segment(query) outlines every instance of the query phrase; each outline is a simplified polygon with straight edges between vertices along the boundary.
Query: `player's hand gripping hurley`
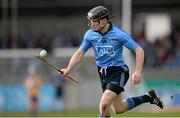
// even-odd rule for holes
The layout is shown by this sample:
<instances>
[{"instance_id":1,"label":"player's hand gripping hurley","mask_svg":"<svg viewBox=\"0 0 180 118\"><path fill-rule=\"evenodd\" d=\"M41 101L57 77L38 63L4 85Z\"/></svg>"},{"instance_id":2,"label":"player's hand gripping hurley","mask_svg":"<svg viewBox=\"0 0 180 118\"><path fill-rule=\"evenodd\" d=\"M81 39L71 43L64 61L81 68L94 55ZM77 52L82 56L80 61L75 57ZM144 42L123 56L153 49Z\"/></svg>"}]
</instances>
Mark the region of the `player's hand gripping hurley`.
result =
<instances>
[{"instance_id":1,"label":"player's hand gripping hurley","mask_svg":"<svg viewBox=\"0 0 180 118\"><path fill-rule=\"evenodd\" d=\"M47 65L48 65L52 68L56 70L61 73L63 72L59 69L59 68L54 65L49 63L48 61L43 58L39 56L34 55L35 57L43 62ZM69 79L77 83L78 83L80 82L76 79L68 75L66 75L65 78Z\"/></svg>"}]
</instances>

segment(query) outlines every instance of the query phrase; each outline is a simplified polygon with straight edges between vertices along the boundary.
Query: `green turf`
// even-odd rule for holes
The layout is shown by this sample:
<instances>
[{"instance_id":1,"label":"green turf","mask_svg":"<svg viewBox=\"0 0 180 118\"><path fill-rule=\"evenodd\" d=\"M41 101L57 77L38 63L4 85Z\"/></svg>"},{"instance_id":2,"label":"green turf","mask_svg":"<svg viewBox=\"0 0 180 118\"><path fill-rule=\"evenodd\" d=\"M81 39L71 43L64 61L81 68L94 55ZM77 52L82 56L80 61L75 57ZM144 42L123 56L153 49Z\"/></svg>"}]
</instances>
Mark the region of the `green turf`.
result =
<instances>
[{"instance_id":1,"label":"green turf","mask_svg":"<svg viewBox=\"0 0 180 118\"><path fill-rule=\"evenodd\" d=\"M75 110L60 112L41 112L36 115L39 117L97 117L98 115L98 109L82 109L80 110ZM180 112L158 112L154 113L150 112L142 112L131 111L121 114L117 114L119 115L111 113L111 116L114 117L180 117ZM0 117L27 117L32 116L32 115L26 112L0 112Z\"/></svg>"}]
</instances>

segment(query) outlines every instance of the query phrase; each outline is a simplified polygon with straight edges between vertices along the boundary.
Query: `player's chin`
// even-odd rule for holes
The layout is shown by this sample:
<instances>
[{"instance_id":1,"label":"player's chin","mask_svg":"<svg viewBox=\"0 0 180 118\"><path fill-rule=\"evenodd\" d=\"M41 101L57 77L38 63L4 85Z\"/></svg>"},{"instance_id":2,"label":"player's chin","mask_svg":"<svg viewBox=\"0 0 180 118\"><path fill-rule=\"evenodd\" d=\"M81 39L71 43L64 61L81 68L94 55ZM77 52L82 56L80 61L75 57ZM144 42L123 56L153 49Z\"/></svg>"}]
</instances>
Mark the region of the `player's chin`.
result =
<instances>
[{"instance_id":1,"label":"player's chin","mask_svg":"<svg viewBox=\"0 0 180 118\"><path fill-rule=\"evenodd\" d=\"M93 31L97 32L99 30L96 28L92 28Z\"/></svg>"},{"instance_id":2,"label":"player's chin","mask_svg":"<svg viewBox=\"0 0 180 118\"><path fill-rule=\"evenodd\" d=\"M98 30L95 29L91 29L96 32Z\"/></svg>"}]
</instances>

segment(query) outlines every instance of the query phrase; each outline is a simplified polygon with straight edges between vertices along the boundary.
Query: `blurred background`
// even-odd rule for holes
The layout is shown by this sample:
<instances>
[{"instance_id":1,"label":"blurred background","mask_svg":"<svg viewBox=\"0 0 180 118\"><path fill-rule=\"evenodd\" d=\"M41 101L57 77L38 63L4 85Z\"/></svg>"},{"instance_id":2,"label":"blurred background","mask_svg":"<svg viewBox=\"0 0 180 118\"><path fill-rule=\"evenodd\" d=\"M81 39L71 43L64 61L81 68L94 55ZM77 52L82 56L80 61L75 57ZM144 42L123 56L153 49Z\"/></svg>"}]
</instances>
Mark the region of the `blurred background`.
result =
<instances>
[{"instance_id":1,"label":"blurred background","mask_svg":"<svg viewBox=\"0 0 180 118\"><path fill-rule=\"evenodd\" d=\"M96 113L89 116L97 116L99 103L102 92L100 86L99 77L97 74L95 62L91 49L89 50L78 66L72 71L71 75L79 80L79 85L67 80L62 79L56 72L37 60L32 55L39 55L40 49L46 49L48 53L47 60L61 68L65 67L68 63L71 56L81 44L83 36L88 28L88 22L86 16L88 11L94 7L100 5L104 5L110 10L112 17L112 22L121 27L133 37L143 48L145 52L145 61L143 75L143 82L139 85L135 86L129 81L126 87L126 92L123 93L125 98L134 95L140 95L144 93L149 89L154 88L160 96L164 103L165 109L159 112L165 112L169 111L173 112L180 111L180 25L180 0L104 0L48 0L0 0L0 86L0 116L5 116L11 112L26 113L31 116L36 116L38 112L62 112L62 117L64 112L76 109L95 109ZM130 72L133 73L135 62L134 55L126 50L124 54L126 62L130 68ZM144 105L135 109L138 111L149 111L156 112L160 110L155 106Z\"/></svg>"}]
</instances>

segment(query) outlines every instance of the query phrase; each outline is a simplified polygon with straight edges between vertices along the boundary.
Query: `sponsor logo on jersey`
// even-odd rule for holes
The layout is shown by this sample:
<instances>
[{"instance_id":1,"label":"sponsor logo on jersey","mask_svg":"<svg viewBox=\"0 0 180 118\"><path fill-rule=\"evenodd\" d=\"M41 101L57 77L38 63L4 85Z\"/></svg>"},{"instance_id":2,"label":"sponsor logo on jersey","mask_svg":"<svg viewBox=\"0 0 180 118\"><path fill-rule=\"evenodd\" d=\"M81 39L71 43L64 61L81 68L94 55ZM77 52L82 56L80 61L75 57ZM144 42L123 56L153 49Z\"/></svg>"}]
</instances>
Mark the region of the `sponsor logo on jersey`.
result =
<instances>
[{"instance_id":1,"label":"sponsor logo on jersey","mask_svg":"<svg viewBox=\"0 0 180 118\"><path fill-rule=\"evenodd\" d=\"M114 56L115 52L114 51L114 47L112 46L95 46L97 52L99 56L103 56L106 55L110 56Z\"/></svg>"}]
</instances>

